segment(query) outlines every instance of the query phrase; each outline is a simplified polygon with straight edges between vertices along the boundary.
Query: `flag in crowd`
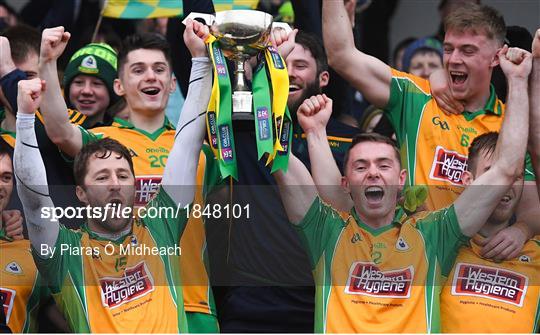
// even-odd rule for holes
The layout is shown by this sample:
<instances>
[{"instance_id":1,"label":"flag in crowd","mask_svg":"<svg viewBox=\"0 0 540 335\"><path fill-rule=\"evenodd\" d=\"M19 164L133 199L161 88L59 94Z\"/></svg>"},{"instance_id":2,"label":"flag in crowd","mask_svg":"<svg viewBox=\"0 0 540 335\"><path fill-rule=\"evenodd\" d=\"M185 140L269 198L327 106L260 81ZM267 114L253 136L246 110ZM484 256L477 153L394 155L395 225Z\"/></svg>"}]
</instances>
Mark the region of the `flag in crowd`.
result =
<instances>
[{"instance_id":1,"label":"flag in crowd","mask_svg":"<svg viewBox=\"0 0 540 335\"><path fill-rule=\"evenodd\" d=\"M165 17L173 17L182 15L183 11L183 5L182 0L108 0L105 5L104 9L103 16L108 17L126 19L139 19ZM216 11L221 11L235 9L253 9L258 5L259 0L214 0L214 6Z\"/></svg>"}]
</instances>

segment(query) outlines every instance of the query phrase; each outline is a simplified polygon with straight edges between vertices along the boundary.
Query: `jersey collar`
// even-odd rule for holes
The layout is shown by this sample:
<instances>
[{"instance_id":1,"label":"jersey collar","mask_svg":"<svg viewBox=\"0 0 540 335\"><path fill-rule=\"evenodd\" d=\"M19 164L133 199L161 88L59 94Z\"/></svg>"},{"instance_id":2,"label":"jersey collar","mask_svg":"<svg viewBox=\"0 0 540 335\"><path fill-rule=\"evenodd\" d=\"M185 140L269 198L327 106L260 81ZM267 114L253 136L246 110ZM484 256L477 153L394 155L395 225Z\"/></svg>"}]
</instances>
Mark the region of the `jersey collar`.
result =
<instances>
[{"instance_id":1,"label":"jersey collar","mask_svg":"<svg viewBox=\"0 0 540 335\"><path fill-rule=\"evenodd\" d=\"M372 235L377 236L393 228L400 227L405 220L407 216L405 212L402 207L398 206L396 208L394 217L391 223L385 226L379 228L375 228L371 227L363 222L359 217L354 206L351 211L351 215L354 219L359 227L365 230Z\"/></svg>"},{"instance_id":2,"label":"jersey collar","mask_svg":"<svg viewBox=\"0 0 540 335\"><path fill-rule=\"evenodd\" d=\"M5 241L12 242L13 240L13 239L7 236L4 228L3 228L1 229L0 230L0 240Z\"/></svg>"},{"instance_id":3,"label":"jersey collar","mask_svg":"<svg viewBox=\"0 0 540 335\"><path fill-rule=\"evenodd\" d=\"M497 116L502 116L502 112L503 104L498 98L496 94L494 86L491 83L490 88L490 95L483 109L473 112L465 111L463 114L467 121L470 121L479 115L487 114L491 114Z\"/></svg>"},{"instance_id":4,"label":"jersey collar","mask_svg":"<svg viewBox=\"0 0 540 335\"><path fill-rule=\"evenodd\" d=\"M112 126L117 127L121 129L132 129L148 137L153 140L157 139L161 134L168 130L175 130L175 128L165 115L164 122L161 128L157 129L155 132L151 133L141 129L136 128L132 123L127 120L122 119L118 118L114 118Z\"/></svg>"},{"instance_id":5,"label":"jersey collar","mask_svg":"<svg viewBox=\"0 0 540 335\"><path fill-rule=\"evenodd\" d=\"M117 244L122 244L126 238L132 234L132 230L129 231L129 232L115 240L112 240L101 236L90 230L87 223L86 223L81 226L81 231L86 232L89 236L92 239L100 241L108 241Z\"/></svg>"},{"instance_id":6,"label":"jersey collar","mask_svg":"<svg viewBox=\"0 0 540 335\"><path fill-rule=\"evenodd\" d=\"M0 127L0 135L8 135L14 139L16 138L16 133L5 129Z\"/></svg>"}]
</instances>

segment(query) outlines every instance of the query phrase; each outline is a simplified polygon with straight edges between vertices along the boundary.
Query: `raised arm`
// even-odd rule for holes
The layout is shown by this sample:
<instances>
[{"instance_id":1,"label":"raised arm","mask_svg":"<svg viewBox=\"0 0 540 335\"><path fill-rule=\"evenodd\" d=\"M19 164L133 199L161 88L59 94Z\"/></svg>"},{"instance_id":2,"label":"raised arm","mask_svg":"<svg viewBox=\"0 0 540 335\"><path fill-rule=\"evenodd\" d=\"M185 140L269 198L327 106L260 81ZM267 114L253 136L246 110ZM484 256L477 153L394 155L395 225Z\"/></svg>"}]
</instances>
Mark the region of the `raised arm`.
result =
<instances>
[{"instance_id":1,"label":"raised arm","mask_svg":"<svg viewBox=\"0 0 540 335\"><path fill-rule=\"evenodd\" d=\"M317 190L310 174L306 167L298 158L291 153L288 166L286 173L280 170L273 174L279 187L281 198L289 220L293 224L299 224L303 219L317 196Z\"/></svg>"},{"instance_id":2,"label":"raised arm","mask_svg":"<svg viewBox=\"0 0 540 335\"><path fill-rule=\"evenodd\" d=\"M327 139L326 126L332 113L332 100L325 95L317 95L305 100L300 106L297 112L298 121L307 137L308 149L311 165L311 172L319 194L322 200L329 204L338 211L343 211L348 212L353 206L353 202L349 195L341 186L342 175L334 159Z\"/></svg>"},{"instance_id":3,"label":"raised arm","mask_svg":"<svg viewBox=\"0 0 540 335\"><path fill-rule=\"evenodd\" d=\"M82 147L82 136L77 126L70 123L67 111L68 110L63 97L58 77L57 60L63 53L70 38L70 33L65 31L62 26L43 30L40 52L39 72L42 79L46 81L47 85L47 89L42 96L45 103L40 106L40 110L43 116L44 124L47 134L53 143L54 143L65 153L73 157L79 152Z\"/></svg>"},{"instance_id":4,"label":"raised arm","mask_svg":"<svg viewBox=\"0 0 540 335\"><path fill-rule=\"evenodd\" d=\"M211 95L212 79L211 65L204 42L209 33L208 27L196 21L189 21L184 32L184 40L193 58L188 93L178 123L173 147L169 155L162 179L162 185L171 198L182 206L188 205L193 201L196 183L196 176L198 163L205 132L205 112Z\"/></svg>"},{"instance_id":5,"label":"raised arm","mask_svg":"<svg viewBox=\"0 0 540 335\"><path fill-rule=\"evenodd\" d=\"M528 77L531 70L532 58L531 54L526 51L515 48L509 49L505 46L499 53L500 65L507 78L508 84L508 96L505 116L493 157L493 162L490 169L476 179L460 196L455 203L455 209L462 232L469 237L475 235L485 223L504 195L517 178L522 175L527 143L527 136L529 120L529 104L528 97L524 96L528 88Z\"/></svg>"},{"instance_id":6,"label":"raised arm","mask_svg":"<svg viewBox=\"0 0 540 335\"><path fill-rule=\"evenodd\" d=\"M49 250L55 246L59 230L59 222L42 217L42 208L53 208L53 203L49 195L45 167L38 147L34 128L35 112L43 98L44 84L39 77L31 80L24 80L19 82L18 99L17 103L19 108L17 113L16 130L17 134L14 155L14 170L17 181L17 191L23 205L29 235L32 245L40 255L45 256L42 246L47 246Z\"/></svg>"},{"instance_id":7,"label":"raised arm","mask_svg":"<svg viewBox=\"0 0 540 335\"><path fill-rule=\"evenodd\" d=\"M356 49L350 22L343 1L337 0L323 0L323 10L322 14L323 26L323 38L329 64L337 73L345 79L365 96L367 100L376 106L382 108L386 106L390 97L391 71L388 65L376 58L368 55Z\"/></svg>"},{"instance_id":8,"label":"raised arm","mask_svg":"<svg viewBox=\"0 0 540 335\"><path fill-rule=\"evenodd\" d=\"M529 83L530 84L529 97L530 98L531 120L529 135L531 144L530 153L532 158L534 170L536 177L536 183L539 196L540 198L540 183L539 179L540 173L540 93L540 29L537 29L532 45L533 65Z\"/></svg>"}]
</instances>

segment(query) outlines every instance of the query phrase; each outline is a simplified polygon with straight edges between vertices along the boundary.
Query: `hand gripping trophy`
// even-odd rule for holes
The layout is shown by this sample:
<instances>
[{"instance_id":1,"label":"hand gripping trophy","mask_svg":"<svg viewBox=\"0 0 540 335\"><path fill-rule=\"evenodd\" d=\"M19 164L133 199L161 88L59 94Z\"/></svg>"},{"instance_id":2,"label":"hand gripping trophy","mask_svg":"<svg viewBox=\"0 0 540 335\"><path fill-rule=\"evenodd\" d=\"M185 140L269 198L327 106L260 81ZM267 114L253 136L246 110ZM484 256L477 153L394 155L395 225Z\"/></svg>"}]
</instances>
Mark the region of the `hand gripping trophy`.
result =
<instances>
[{"instance_id":1,"label":"hand gripping trophy","mask_svg":"<svg viewBox=\"0 0 540 335\"><path fill-rule=\"evenodd\" d=\"M292 132L292 122L287 106L289 83L285 62L274 47L269 45L273 19L271 15L260 11L250 10L228 10L230 11L217 12L215 16L207 14L191 13L188 19L203 18L210 27L211 35L206 41L214 71L212 94L207 111L207 127L211 147L219 161L220 170L223 178L232 176L237 179L237 168L232 120L253 120L255 128L258 156L258 160L268 153L267 164L272 162L272 171L287 168ZM253 57L257 57L257 65L254 70L250 89L245 74L245 63ZM226 58L234 62L234 78L231 84Z\"/></svg>"}]
</instances>

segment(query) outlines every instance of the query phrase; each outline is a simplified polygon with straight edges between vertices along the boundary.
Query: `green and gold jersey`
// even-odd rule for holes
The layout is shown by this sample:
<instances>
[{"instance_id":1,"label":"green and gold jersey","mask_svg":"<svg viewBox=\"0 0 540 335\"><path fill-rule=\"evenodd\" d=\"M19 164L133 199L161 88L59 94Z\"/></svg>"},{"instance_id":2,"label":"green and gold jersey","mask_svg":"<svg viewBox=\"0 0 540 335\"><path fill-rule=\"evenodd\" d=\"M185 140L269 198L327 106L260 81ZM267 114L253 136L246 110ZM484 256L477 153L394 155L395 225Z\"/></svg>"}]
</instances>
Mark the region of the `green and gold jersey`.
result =
<instances>
[{"instance_id":1,"label":"green and gold jersey","mask_svg":"<svg viewBox=\"0 0 540 335\"><path fill-rule=\"evenodd\" d=\"M116 118L111 126L95 128L88 130L80 128L83 138L83 144L105 137L113 138L127 147L132 155L136 180L136 187L135 206L144 206L155 193L159 187L167 159L174 143L175 129L166 119L163 127L151 134L143 130L137 129L130 122ZM184 300L186 311L216 315L215 307L205 264L206 254L206 238L202 217L190 216L189 220L181 241L181 246L184 251L181 260L182 279L184 284ZM213 185L215 179L219 176L218 167L209 148L204 146L200 156L197 174L197 185ZM201 186L196 193L194 204L204 205Z\"/></svg>"},{"instance_id":2,"label":"green and gold jersey","mask_svg":"<svg viewBox=\"0 0 540 335\"><path fill-rule=\"evenodd\" d=\"M179 271L179 257L181 252L179 241L187 220L186 209L180 208L177 216L164 219L147 217L135 220L130 234L115 241L106 240L93 233L84 225L81 230L73 231L61 226L56 244L50 258L44 259L40 255L45 253L40 250L33 249L34 259L40 272L46 279L57 304L74 333L170 333L187 332L187 327ZM172 208L176 211L177 205L164 190L160 190L146 206L146 212L158 211L162 208Z\"/></svg>"},{"instance_id":3,"label":"green and gold jersey","mask_svg":"<svg viewBox=\"0 0 540 335\"><path fill-rule=\"evenodd\" d=\"M431 95L431 89L428 81L412 75L392 69L392 78L389 101L385 111L396 132L397 140L401 150L403 167L408 171L408 185L429 185L429 194L426 203L428 210L435 210L451 205L463 190L462 176L467 167L468 149L474 138L488 132L499 131L504 115L504 104L497 98L493 86L485 107L481 110L474 112L465 112L460 115L446 115L439 107Z\"/></svg>"},{"instance_id":4,"label":"green and gold jersey","mask_svg":"<svg viewBox=\"0 0 540 335\"><path fill-rule=\"evenodd\" d=\"M440 332L439 297L442 277L449 274L460 246L469 239L461 233L453 206L436 212L427 212L408 218L401 209L397 210L392 224L378 229L371 228L361 221L353 208L350 215L340 214L317 198L300 224L296 228L307 251L313 268L316 285L316 300L315 333L420 333Z\"/></svg>"},{"instance_id":5,"label":"green and gold jersey","mask_svg":"<svg viewBox=\"0 0 540 335\"><path fill-rule=\"evenodd\" d=\"M471 241L471 245L461 248L452 271L441 293L441 307L442 329L443 333L534 333L537 329L540 319L540 241L532 240L525 244L518 258L497 263L480 256L480 247Z\"/></svg>"},{"instance_id":6,"label":"green and gold jersey","mask_svg":"<svg viewBox=\"0 0 540 335\"><path fill-rule=\"evenodd\" d=\"M37 321L38 312L40 304L46 302L50 296L50 292L39 274L32 258L30 243L28 240L22 240L12 241L4 237L3 230L0 234L0 298L6 319L6 323L14 333L34 333L38 332Z\"/></svg>"}]
</instances>

